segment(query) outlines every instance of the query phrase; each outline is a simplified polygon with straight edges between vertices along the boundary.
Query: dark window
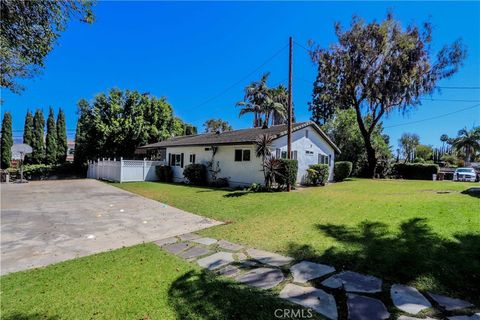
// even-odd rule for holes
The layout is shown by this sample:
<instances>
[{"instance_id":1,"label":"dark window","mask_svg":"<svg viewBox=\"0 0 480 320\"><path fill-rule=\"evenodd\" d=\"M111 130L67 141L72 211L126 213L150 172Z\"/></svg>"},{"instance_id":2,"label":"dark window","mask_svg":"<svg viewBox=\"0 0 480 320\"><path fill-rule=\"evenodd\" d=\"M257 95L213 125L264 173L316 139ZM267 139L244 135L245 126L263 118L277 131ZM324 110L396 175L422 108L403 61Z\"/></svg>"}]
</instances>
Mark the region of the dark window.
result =
<instances>
[{"instance_id":1,"label":"dark window","mask_svg":"<svg viewBox=\"0 0 480 320\"><path fill-rule=\"evenodd\" d=\"M171 157L171 166L181 166L181 154L172 154Z\"/></svg>"},{"instance_id":2,"label":"dark window","mask_svg":"<svg viewBox=\"0 0 480 320\"><path fill-rule=\"evenodd\" d=\"M295 150L296 151L292 151L292 155L291 159L296 160L297 160L297 151Z\"/></svg>"},{"instance_id":3,"label":"dark window","mask_svg":"<svg viewBox=\"0 0 480 320\"><path fill-rule=\"evenodd\" d=\"M281 157L281 149L278 149L277 147L276 152L276 157L277 159Z\"/></svg>"},{"instance_id":4,"label":"dark window","mask_svg":"<svg viewBox=\"0 0 480 320\"><path fill-rule=\"evenodd\" d=\"M242 150L240 149L236 149L235 152L235 161L242 161Z\"/></svg>"},{"instance_id":5,"label":"dark window","mask_svg":"<svg viewBox=\"0 0 480 320\"><path fill-rule=\"evenodd\" d=\"M287 151L282 151L281 153L281 157L282 159L286 159L287 157Z\"/></svg>"},{"instance_id":6,"label":"dark window","mask_svg":"<svg viewBox=\"0 0 480 320\"><path fill-rule=\"evenodd\" d=\"M243 150L243 161L250 161L250 150Z\"/></svg>"},{"instance_id":7,"label":"dark window","mask_svg":"<svg viewBox=\"0 0 480 320\"><path fill-rule=\"evenodd\" d=\"M306 153L306 155L312 155L315 153L312 151L307 150Z\"/></svg>"},{"instance_id":8,"label":"dark window","mask_svg":"<svg viewBox=\"0 0 480 320\"><path fill-rule=\"evenodd\" d=\"M306 130L305 133L305 137L308 138L309 136L309 130Z\"/></svg>"},{"instance_id":9,"label":"dark window","mask_svg":"<svg viewBox=\"0 0 480 320\"><path fill-rule=\"evenodd\" d=\"M190 163L195 164L196 156L195 154L190 154Z\"/></svg>"}]
</instances>

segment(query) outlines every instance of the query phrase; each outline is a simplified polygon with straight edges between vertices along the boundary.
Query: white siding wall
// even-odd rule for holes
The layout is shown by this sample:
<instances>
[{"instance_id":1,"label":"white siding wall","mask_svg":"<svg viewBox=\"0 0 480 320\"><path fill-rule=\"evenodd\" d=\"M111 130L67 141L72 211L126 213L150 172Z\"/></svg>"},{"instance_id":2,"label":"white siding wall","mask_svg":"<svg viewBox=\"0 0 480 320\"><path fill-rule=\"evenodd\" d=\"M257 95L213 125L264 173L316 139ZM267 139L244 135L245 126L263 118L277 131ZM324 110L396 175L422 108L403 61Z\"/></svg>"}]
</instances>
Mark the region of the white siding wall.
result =
<instances>
[{"instance_id":1,"label":"white siding wall","mask_svg":"<svg viewBox=\"0 0 480 320\"><path fill-rule=\"evenodd\" d=\"M318 154L329 156L331 160L329 164L330 167L329 180L333 180L333 168L335 153L334 149L311 127L307 127L292 133L292 150L297 152L298 168L297 183L303 183L306 176L306 171L310 165L318 163ZM283 151L287 151L287 136L283 136L273 141L273 148ZM307 155L305 151L312 151L314 155ZM306 136L306 132L308 129L308 139Z\"/></svg>"},{"instance_id":2,"label":"white siding wall","mask_svg":"<svg viewBox=\"0 0 480 320\"><path fill-rule=\"evenodd\" d=\"M216 177L227 177L231 187L242 186L247 186L253 183L264 183L264 178L261 169L261 159L255 156L255 149L254 145L227 145L223 146L219 146L215 157L215 161L219 161L219 166L221 171ZM318 154L330 156L330 171L329 180L333 180L333 166L335 154L334 150L311 126L303 129L293 132L292 139L292 150L297 151L297 157L299 169L297 176L297 183L303 183L306 175L306 171L311 164L317 164L319 159ZM184 167L189 164L190 154L196 154L196 163L201 163L206 165L211 159L212 154L211 151L205 151L205 147L169 147L166 151L168 163L168 154L184 154ZM251 150L251 159L247 162L234 162L235 149L247 149ZM275 149L287 150L287 136L282 137L274 140L272 153L275 155ZM172 166L175 182L184 182L183 170L180 166ZM313 152L313 155L306 154L306 150ZM305 136L308 129L308 138Z\"/></svg>"},{"instance_id":3,"label":"white siding wall","mask_svg":"<svg viewBox=\"0 0 480 320\"><path fill-rule=\"evenodd\" d=\"M231 187L242 186L247 186L254 182L257 183L264 183L263 173L261 170L261 159L255 157L255 149L253 145L219 145L215 157L215 162L219 161L219 166L221 170L217 175L218 178L224 177L228 178ZM201 163L206 165L211 160L212 154L211 150L205 151L206 146L200 147L171 147L167 148L167 160L169 154L184 154L184 167L190 163L190 154L195 154L196 159L196 163ZM250 150L250 161L235 162L235 149ZM173 173L175 182L184 182L183 170L180 166L172 166Z\"/></svg>"}]
</instances>

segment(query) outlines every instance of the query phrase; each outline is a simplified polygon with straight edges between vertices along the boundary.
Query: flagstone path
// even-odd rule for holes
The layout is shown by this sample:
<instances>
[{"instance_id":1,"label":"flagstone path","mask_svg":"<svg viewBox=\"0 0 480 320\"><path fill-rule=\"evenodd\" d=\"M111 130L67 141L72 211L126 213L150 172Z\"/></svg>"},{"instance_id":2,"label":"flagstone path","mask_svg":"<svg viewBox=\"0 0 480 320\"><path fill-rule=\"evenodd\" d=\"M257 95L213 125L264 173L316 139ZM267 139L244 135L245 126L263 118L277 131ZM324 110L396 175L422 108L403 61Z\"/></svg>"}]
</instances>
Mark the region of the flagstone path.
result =
<instances>
[{"instance_id":1,"label":"flagstone path","mask_svg":"<svg viewBox=\"0 0 480 320\"><path fill-rule=\"evenodd\" d=\"M431 293L424 295L415 288L395 283L388 289L380 278L351 271L336 272L335 267L306 261L296 261L292 258L254 248L245 248L244 246L226 241L203 237L193 233L189 233L178 236L155 241L162 249L216 273L220 276L230 277L236 281L263 290L277 288L281 289L278 297L313 310L328 319L337 320L340 308L336 301L346 302L347 320L381 320L390 319L391 315L384 303L394 306L398 313L406 313L397 317L398 320L414 320L418 319L431 320L445 319L454 320L480 320L480 313L474 313L474 306L467 301ZM418 313L430 309L436 315L440 315L440 318L426 318ZM320 288L313 287L309 282L315 279L323 280ZM385 300L387 295L381 293L389 290L389 300Z\"/></svg>"}]
</instances>

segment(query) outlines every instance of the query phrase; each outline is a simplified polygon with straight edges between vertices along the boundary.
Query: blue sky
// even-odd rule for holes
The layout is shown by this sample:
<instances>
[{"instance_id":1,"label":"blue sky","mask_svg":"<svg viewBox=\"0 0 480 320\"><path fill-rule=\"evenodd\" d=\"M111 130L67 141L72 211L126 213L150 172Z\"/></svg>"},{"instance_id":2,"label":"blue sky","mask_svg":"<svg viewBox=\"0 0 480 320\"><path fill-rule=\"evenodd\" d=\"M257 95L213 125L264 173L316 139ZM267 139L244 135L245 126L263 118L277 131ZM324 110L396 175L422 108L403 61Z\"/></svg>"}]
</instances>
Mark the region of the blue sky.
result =
<instances>
[{"instance_id":1,"label":"blue sky","mask_svg":"<svg viewBox=\"0 0 480 320\"><path fill-rule=\"evenodd\" d=\"M73 135L77 118L76 103L81 98L92 99L96 94L113 88L133 89L159 96L166 96L179 117L198 126L200 131L205 120L213 117L227 119L236 129L252 125L250 116L239 118L235 103L243 98L243 87L260 76L263 72L271 71L270 84L287 83L288 52L285 47L291 34L299 44L305 45L310 38L324 47L336 41L332 25L338 20L347 27L354 13L368 20L381 20L390 8L402 24L419 23L427 19L433 24L433 46L434 50L461 37L468 48L468 57L462 69L451 79L441 81L440 85L446 87L476 87L476 89L456 89L446 88L426 99L470 100L468 102L452 101L424 101L423 105L406 115L393 114L383 121L395 151L400 134L404 132L414 132L420 135L422 143L440 145L439 136L444 133L454 136L461 127L480 125L480 106L429 121L413 122L471 107L480 102L480 2L372 2L368 3L346 2L308 2L302 3L280 2L192 2L115 2L99 1L95 7L96 23L88 25L73 21L60 38L57 45L47 58L43 74L24 82L27 90L18 96L2 89L3 110L12 112L13 118L14 136L22 136L24 116L27 109L42 108L46 114L49 106L61 107L66 111L68 135ZM297 120L304 121L310 118L307 104L310 99L316 70L303 47L294 46L294 75L293 94Z\"/></svg>"}]
</instances>

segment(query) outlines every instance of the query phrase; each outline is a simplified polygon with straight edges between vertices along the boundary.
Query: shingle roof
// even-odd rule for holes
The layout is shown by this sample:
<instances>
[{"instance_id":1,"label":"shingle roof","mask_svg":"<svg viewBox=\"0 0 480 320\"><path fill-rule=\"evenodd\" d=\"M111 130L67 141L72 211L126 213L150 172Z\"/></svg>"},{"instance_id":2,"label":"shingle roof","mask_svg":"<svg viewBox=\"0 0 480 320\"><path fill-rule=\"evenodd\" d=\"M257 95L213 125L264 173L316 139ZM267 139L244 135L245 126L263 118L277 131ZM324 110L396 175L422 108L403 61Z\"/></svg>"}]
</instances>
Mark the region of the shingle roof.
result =
<instances>
[{"instance_id":1,"label":"shingle roof","mask_svg":"<svg viewBox=\"0 0 480 320\"><path fill-rule=\"evenodd\" d=\"M281 125L277 125L266 128L252 128L229 131L221 133L209 133L194 135L175 137L159 142L146 145L139 147L139 149L150 149L183 146L193 146L237 144L245 144L254 143L259 136L263 134L268 134L273 135L276 139L287 134L287 127L286 123ZM311 126L333 147L336 152L341 153L338 148L319 127L318 125L311 121L306 122L294 123L291 130L296 131L306 127Z\"/></svg>"}]
</instances>

